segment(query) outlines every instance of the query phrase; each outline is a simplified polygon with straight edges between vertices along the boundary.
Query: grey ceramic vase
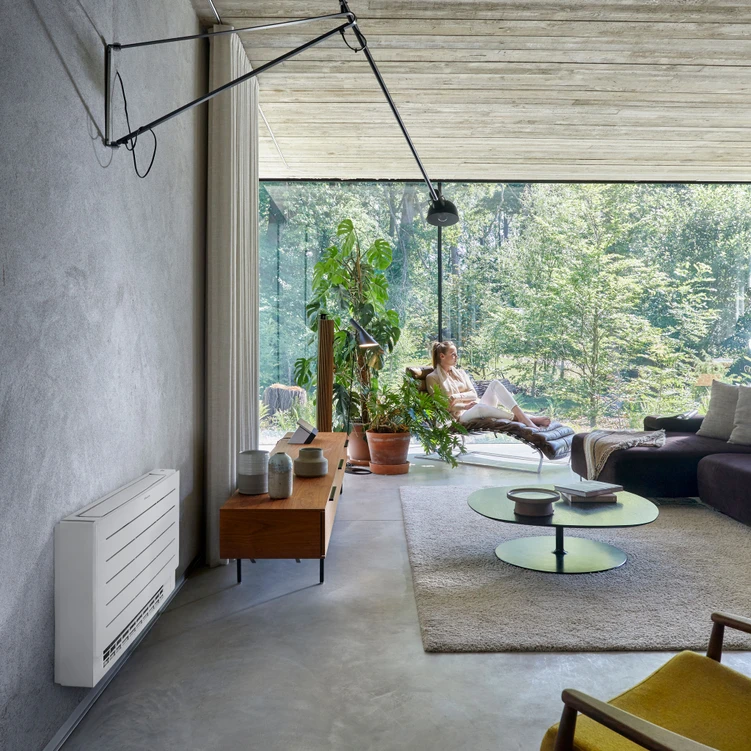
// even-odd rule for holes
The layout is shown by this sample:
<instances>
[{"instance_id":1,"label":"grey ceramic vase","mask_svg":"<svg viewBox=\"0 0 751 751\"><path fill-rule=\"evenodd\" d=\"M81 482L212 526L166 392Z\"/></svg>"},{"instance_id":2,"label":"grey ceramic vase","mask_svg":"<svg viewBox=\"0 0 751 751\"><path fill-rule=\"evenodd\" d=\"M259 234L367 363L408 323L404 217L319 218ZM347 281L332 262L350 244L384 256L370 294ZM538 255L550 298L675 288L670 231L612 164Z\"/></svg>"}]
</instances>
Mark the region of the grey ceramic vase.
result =
<instances>
[{"instance_id":1,"label":"grey ceramic vase","mask_svg":"<svg viewBox=\"0 0 751 751\"><path fill-rule=\"evenodd\" d=\"M270 499L281 499L288 498L292 494L293 480L293 463L289 455L284 452L278 452L271 456L268 463L268 494Z\"/></svg>"},{"instance_id":2,"label":"grey ceramic vase","mask_svg":"<svg viewBox=\"0 0 751 751\"><path fill-rule=\"evenodd\" d=\"M268 487L268 478L267 469L269 452L262 450L247 450L239 453L237 461L237 478L238 490L241 494L252 495L266 494Z\"/></svg>"},{"instance_id":3,"label":"grey ceramic vase","mask_svg":"<svg viewBox=\"0 0 751 751\"><path fill-rule=\"evenodd\" d=\"M325 476L328 472L328 461L323 455L323 449L314 447L300 448L298 457L294 462L294 473L299 477L318 477Z\"/></svg>"}]
</instances>

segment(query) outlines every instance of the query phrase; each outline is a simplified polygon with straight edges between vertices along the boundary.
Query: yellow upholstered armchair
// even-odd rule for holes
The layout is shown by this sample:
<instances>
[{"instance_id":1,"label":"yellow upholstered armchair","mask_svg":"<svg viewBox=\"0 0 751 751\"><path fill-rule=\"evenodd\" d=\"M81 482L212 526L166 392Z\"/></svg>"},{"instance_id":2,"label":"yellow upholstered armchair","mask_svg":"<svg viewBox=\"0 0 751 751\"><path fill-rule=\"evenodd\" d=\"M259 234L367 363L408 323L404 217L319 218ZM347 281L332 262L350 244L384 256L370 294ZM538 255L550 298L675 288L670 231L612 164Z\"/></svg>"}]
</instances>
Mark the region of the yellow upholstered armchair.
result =
<instances>
[{"instance_id":1,"label":"yellow upholstered armchair","mask_svg":"<svg viewBox=\"0 0 751 751\"><path fill-rule=\"evenodd\" d=\"M713 627L706 657L689 651L681 652L643 681L607 703L595 699L581 692L569 689L563 691L564 708L560 723L550 728L543 739L540 751L636 751L640 748L657 751L751 751L751 679L721 664L724 629L728 627L751 633L751 619L715 612L712 616Z\"/></svg>"}]
</instances>

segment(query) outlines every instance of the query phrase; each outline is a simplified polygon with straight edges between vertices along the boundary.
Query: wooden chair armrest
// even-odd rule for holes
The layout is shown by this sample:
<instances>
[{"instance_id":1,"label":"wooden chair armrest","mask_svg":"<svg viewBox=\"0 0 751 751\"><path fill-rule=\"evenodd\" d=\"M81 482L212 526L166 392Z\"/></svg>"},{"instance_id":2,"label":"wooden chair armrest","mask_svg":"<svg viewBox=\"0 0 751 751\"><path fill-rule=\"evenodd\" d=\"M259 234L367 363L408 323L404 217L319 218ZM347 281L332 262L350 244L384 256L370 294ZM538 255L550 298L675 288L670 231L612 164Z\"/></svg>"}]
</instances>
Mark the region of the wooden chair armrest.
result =
<instances>
[{"instance_id":1,"label":"wooden chair armrest","mask_svg":"<svg viewBox=\"0 0 751 751\"><path fill-rule=\"evenodd\" d=\"M722 612L716 612L711 615L711 620L716 623L751 634L751 618L744 617Z\"/></svg>"},{"instance_id":2,"label":"wooden chair armrest","mask_svg":"<svg viewBox=\"0 0 751 751\"><path fill-rule=\"evenodd\" d=\"M725 626L751 634L751 619L726 613L718 612L714 612L711 617L713 624L710 640L707 652L707 657L721 663L724 633Z\"/></svg>"},{"instance_id":3,"label":"wooden chair armrest","mask_svg":"<svg viewBox=\"0 0 751 751\"><path fill-rule=\"evenodd\" d=\"M570 751L573 747L575 723L570 720L565 722L566 709L583 714L646 749L650 751L715 751L710 747L679 735L618 708L594 698L582 692L566 688L561 696L566 707L559 729L559 736L556 740L555 751ZM561 739L561 731L571 737Z\"/></svg>"}]
</instances>

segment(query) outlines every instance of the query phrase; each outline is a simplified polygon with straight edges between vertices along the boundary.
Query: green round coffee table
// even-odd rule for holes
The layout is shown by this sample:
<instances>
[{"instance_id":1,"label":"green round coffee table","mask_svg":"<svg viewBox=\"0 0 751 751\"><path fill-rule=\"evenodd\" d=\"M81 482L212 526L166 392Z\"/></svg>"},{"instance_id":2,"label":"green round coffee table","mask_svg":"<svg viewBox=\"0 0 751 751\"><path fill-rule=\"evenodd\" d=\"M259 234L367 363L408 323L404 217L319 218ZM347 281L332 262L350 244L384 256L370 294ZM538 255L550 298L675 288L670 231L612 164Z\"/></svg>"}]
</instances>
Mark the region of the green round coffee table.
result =
<instances>
[{"instance_id":1,"label":"green round coffee table","mask_svg":"<svg viewBox=\"0 0 751 751\"><path fill-rule=\"evenodd\" d=\"M553 503L553 515L541 517L517 515L514 511L515 503L506 497L506 492L519 486L503 486L475 491L468 497L468 505L477 513L490 519L519 525L554 528L555 535L516 538L500 544L495 551L496 556L506 563L531 570L561 574L591 573L604 571L624 565L627 555L617 547L599 541L576 537L564 537L565 528L616 528L639 526L650 523L658 517L658 507L646 498L624 491L618 492L618 502L597 504L591 503L574 504L561 500ZM531 487L553 490L555 486L539 484Z\"/></svg>"}]
</instances>

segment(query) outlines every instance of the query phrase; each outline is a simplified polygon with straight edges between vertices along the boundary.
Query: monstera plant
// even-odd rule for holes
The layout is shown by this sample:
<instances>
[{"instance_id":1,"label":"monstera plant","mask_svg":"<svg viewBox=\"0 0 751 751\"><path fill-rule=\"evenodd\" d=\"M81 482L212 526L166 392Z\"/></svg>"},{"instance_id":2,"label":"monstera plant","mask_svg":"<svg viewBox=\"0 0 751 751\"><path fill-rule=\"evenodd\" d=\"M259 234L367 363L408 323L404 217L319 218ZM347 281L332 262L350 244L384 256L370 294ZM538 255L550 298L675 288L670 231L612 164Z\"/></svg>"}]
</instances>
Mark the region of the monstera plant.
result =
<instances>
[{"instance_id":1,"label":"monstera plant","mask_svg":"<svg viewBox=\"0 0 751 751\"><path fill-rule=\"evenodd\" d=\"M347 414L351 422L367 423L367 393L378 384L378 373L383 368L385 354L393 351L401 335L398 312L387 307L389 295L388 282L384 273L392 263L392 248L385 239L377 239L364 250L351 220L341 221L337 228L338 243L326 249L314 268L312 284L312 298L305 311L311 331L317 333L320 314L324 313L335 322L334 351L334 398L336 413L342 425L347 424ZM299 386L310 388L315 382L315 357L298 359L295 364L295 380ZM350 318L354 318L381 346L370 349L358 349L349 324ZM351 375L355 383L351 392L350 387Z\"/></svg>"},{"instance_id":2,"label":"monstera plant","mask_svg":"<svg viewBox=\"0 0 751 751\"><path fill-rule=\"evenodd\" d=\"M398 389L383 387L371 390L368 397L368 405L370 420L367 433L371 456L370 469L377 474L403 474L408 472L409 466L407 459L411 437L418 438L428 455L434 453L453 467L457 466L457 456L466 453L462 438L468 431L451 416L449 398L435 385L433 393L419 390L414 379L406 377Z\"/></svg>"}]
</instances>

